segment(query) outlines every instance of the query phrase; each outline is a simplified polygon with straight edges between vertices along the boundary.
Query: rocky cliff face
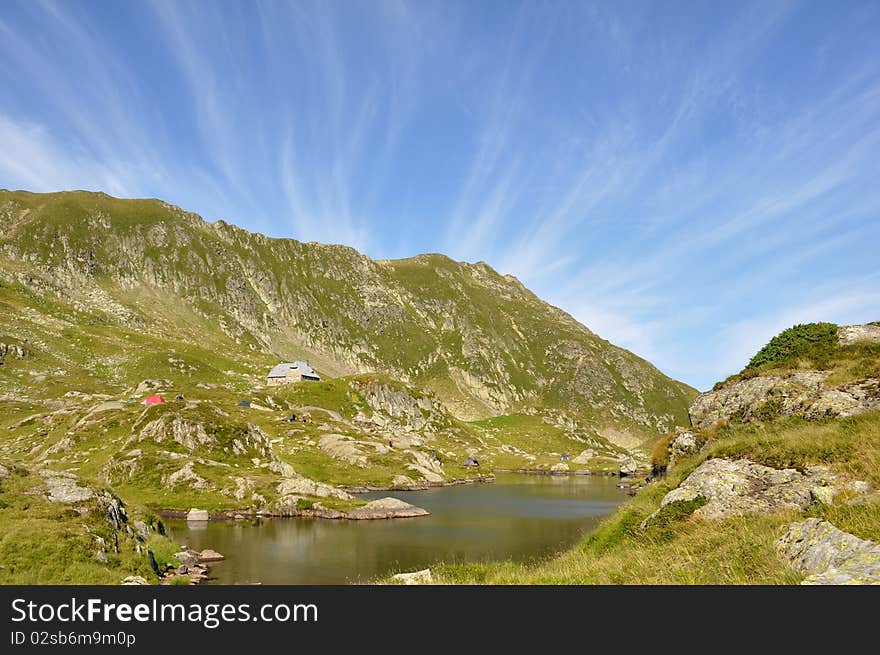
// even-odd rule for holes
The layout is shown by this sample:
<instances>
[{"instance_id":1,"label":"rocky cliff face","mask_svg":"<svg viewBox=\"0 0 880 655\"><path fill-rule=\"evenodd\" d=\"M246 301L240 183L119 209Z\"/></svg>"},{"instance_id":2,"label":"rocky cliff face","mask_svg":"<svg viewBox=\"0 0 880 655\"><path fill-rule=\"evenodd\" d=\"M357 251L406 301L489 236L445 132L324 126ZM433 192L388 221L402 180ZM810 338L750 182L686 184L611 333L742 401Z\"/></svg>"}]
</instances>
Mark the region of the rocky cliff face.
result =
<instances>
[{"instance_id":1,"label":"rocky cliff face","mask_svg":"<svg viewBox=\"0 0 880 655\"><path fill-rule=\"evenodd\" d=\"M603 340L564 312L541 301L514 278L499 274L486 265L455 262L438 254L395 261L373 261L350 248L270 238L245 231L221 221L210 225L194 214L155 200L118 200L102 194L78 192L45 195L0 191L0 278L48 301L54 297L99 320L182 341L202 344L209 333L243 353L256 352L279 357L306 357L326 376L379 370L408 383L428 387L459 418L473 419L533 408L560 408L596 429L616 429L643 441L686 419L686 406L695 393L685 385L669 379L644 360Z\"/></svg>"}]
</instances>

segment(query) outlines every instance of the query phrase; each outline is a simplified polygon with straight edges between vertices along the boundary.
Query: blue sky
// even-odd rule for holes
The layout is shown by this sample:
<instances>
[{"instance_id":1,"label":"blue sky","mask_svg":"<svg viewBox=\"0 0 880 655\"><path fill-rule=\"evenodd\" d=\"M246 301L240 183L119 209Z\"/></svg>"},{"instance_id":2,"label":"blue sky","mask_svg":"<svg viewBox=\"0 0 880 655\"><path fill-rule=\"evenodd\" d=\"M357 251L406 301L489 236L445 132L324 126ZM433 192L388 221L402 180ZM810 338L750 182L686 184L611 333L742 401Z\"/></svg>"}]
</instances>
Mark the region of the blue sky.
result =
<instances>
[{"instance_id":1,"label":"blue sky","mask_svg":"<svg viewBox=\"0 0 880 655\"><path fill-rule=\"evenodd\" d=\"M797 322L828 320L843 323L880 320L880 4L876 2L427 2L109 2L5 2L0 5L0 187L47 191L85 187L127 197L159 197L214 220L221 218L268 235L349 244L378 259L440 251L462 261L484 260L567 311L600 335L651 360L667 373L702 389L738 369L771 335Z\"/></svg>"}]
</instances>

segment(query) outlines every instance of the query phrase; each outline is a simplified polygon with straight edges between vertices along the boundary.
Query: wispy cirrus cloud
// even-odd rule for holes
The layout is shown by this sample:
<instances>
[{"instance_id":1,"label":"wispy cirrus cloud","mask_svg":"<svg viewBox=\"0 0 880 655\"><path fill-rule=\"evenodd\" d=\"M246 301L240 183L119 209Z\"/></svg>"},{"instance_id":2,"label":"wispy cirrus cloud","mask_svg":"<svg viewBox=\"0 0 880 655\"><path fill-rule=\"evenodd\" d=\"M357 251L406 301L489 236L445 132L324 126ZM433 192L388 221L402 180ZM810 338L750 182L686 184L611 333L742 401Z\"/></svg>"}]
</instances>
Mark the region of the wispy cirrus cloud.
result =
<instances>
[{"instance_id":1,"label":"wispy cirrus cloud","mask_svg":"<svg viewBox=\"0 0 880 655\"><path fill-rule=\"evenodd\" d=\"M880 145L880 8L867 1L834 8L789 1L656 7L608 2L504 5L422 1L203 3L167 0L108 6L44 1L7 3L0 24L0 185L43 190L83 187L126 196L151 195L276 236L350 244L377 258L440 250L460 259L483 260L513 275L603 336L650 358L664 370L703 388L742 365L753 349L787 322L807 320L863 321L880 319L876 286L880 170L875 155Z\"/></svg>"}]
</instances>

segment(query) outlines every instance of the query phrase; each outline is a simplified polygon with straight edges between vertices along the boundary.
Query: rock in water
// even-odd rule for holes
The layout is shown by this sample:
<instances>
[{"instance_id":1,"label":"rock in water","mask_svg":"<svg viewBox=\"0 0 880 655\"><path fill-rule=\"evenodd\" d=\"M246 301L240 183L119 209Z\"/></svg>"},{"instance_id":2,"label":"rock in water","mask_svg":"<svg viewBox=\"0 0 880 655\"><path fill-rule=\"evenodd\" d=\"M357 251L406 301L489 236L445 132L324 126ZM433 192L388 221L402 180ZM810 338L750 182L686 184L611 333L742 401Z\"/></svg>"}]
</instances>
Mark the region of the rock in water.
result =
<instances>
[{"instance_id":1,"label":"rock in water","mask_svg":"<svg viewBox=\"0 0 880 655\"><path fill-rule=\"evenodd\" d=\"M758 464L746 459L735 461L721 458L705 461L683 481L680 486L667 494L661 502L661 507L673 502L694 500L701 497L708 502L694 512L704 518L717 519L752 513L767 513L784 509L804 510L811 502L823 502L832 499L837 490L828 484L831 479L827 471L819 467L811 468L805 475L794 469L776 469Z\"/></svg>"},{"instance_id":2,"label":"rock in water","mask_svg":"<svg viewBox=\"0 0 880 655\"><path fill-rule=\"evenodd\" d=\"M225 559L223 555L211 549L205 549L200 552L198 558L200 562L212 562L221 561Z\"/></svg>"},{"instance_id":3,"label":"rock in water","mask_svg":"<svg viewBox=\"0 0 880 655\"><path fill-rule=\"evenodd\" d=\"M430 569L425 569L419 571L403 573L393 575L391 579L406 585L412 585L433 584L433 577Z\"/></svg>"},{"instance_id":4,"label":"rock in water","mask_svg":"<svg viewBox=\"0 0 880 655\"><path fill-rule=\"evenodd\" d=\"M347 512L347 518L356 520L367 519L402 518L429 515L428 511L392 497L386 497L386 498L375 500L368 503L364 506Z\"/></svg>"},{"instance_id":5,"label":"rock in water","mask_svg":"<svg viewBox=\"0 0 880 655\"><path fill-rule=\"evenodd\" d=\"M209 515L207 511L200 509L193 508L187 513L186 520L189 521L209 521Z\"/></svg>"},{"instance_id":6,"label":"rock in water","mask_svg":"<svg viewBox=\"0 0 880 655\"><path fill-rule=\"evenodd\" d=\"M880 544L862 539L838 529L826 521L812 518L804 521L790 524L787 531L776 543L777 550L798 571L808 576L802 583L808 585L865 584L880 585Z\"/></svg>"}]
</instances>

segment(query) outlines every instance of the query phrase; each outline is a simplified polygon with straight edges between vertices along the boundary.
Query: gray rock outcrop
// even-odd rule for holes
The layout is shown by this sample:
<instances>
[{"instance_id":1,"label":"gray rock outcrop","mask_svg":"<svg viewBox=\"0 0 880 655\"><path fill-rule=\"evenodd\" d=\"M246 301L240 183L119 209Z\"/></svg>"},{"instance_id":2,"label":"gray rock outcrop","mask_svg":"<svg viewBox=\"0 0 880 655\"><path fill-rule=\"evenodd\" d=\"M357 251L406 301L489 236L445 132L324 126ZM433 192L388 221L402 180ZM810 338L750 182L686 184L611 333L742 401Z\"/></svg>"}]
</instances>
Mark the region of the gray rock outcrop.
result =
<instances>
[{"instance_id":1,"label":"gray rock outcrop","mask_svg":"<svg viewBox=\"0 0 880 655\"><path fill-rule=\"evenodd\" d=\"M681 459L699 452L699 445L693 432L689 430L677 429L675 437L670 444L669 449L669 454L668 467L671 468Z\"/></svg>"},{"instance_id":2,"label":"gray rock outcrop","mask_svg":"<svg viewBox=\"0 0 880 655\"><path fill-rule=\"evenodd\" d=\"M705 505L695 510L694 514L709 519L721 519L733 516L755 513L768 513L784 509L801 510L813 502L829 502L837 492L834 478L823 467L814 467L805 474L793 469L775 469L744 459L733 461L721 458L715 458L705 462L696 469L675 489L666 494L661 503L661 508L676 501L691 501L702 497L706 501Z\"/></svg>"},{"instance_id":3,"label":"gray rock outcrop","mask_svg":"<svg viewBox=\"0 0 880 655\"><path fill-rule=\"evenodd\" d=\"M54 471L44 469L40 471L40 475L43 479L47 489L47 499L51 502L73 503L86 501L96 497L95 492L91 489L78 485L79 479L76 475L70 473Z\"/></svg>"},{"instance_id":4,"label":"gray rock outcrop","mask_svg":"<svg viewBox=\"0 0 880 655\"><path fill-rule=\"evenodd\" d=\"M575 464L582 465L589 464L591 459L592 459L597 455L593 449L582 450L582 452L570 461Z\"/></svg>"},{"instance_id":5,"label":"gray rock outcrop","mask_svg":"<svg viewBox=\"0 0 880 655\"><path fill-rule=\"evenodd\" d=\"M880 585L880 544L862 539L838 529L826 521L812 518L803 521L790 524L786 532L776 543L777 551L798 571L807 576L801 584L810 585Z\"/></svg>"},{"instance_id":6,"label":"gray rock outcrop","mask_svg":"<svg viewBox=\"0 0 880 655\"><path fill-rule=\"evenodd\" d=\"M325 452L331 456L358 467L363 468L367 466L367 457L355 439L344 435L331 433L321 436L318 442L318 446Z\"/></svg>"},{"instance_id":7,"label":"gray rock outcrop","mask_svg":"<svg viewBox=\"0 0 880 655\"><path fill-rule=\"evenodd\" d=\"M619 474L621 477L633 475L638 471L638 463L633 457L627 456L622 459L619 468Z\"/></svg>"},{"instance_id":8,"label":"gray rock outcrop","mask_svg":"<svg viewBox=\"0 0 880 655\"><path fill-rule=\"evenodd\" d=\"M290 478L284 478L277 486L277 492L279 496L278 506L294 505L298 499L306 497L314 497L323 498L332 497L342 499L352 499L351 495L344 491L330 485L312 480L302 476L297 476Z\"/></svg>"},{"instance_id":9,"label":"gray rock outcrop","mask_svg":"<svg viewBox=\"0 0 880 655\"><path fill-rule=\"evenodd\" d=\"M838 387L831 387L825 384L830 372L822 371L799 371L783 376L760 376L729 383L718 389L701 394L694 400L689 409L692 423L695 427L706 428L718 419L738 418L744 422L760 420L779 415L813 419L832 416L850 416L880 408L880 379L872 378Z\"/></svg>"},{"instance_id":10,"label":"gray rock outcrop","mask_svg":"<svg viewBox=\"0 0 880 655\"><path fill-rule=\"evenodd\" d=\"M880 342L880 324L873 324L840 326L837 333L838 345L843 346L852 345L861 342Z\"/></svg>"},{"instance_id":11,"label":"gray rock outcrop","mask_svg":"<svg viewBox=\"0 0 880 655\"><path fill-rule=\"evenodd\" d=\"M22 346L18 344L9 344L0 342L0 364L2 364L6 358L22 360L28 358L28 351Z\"/></svg>"}]
</instances>

